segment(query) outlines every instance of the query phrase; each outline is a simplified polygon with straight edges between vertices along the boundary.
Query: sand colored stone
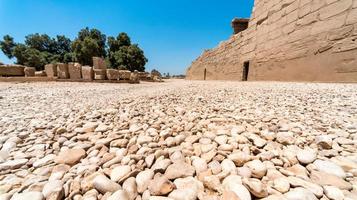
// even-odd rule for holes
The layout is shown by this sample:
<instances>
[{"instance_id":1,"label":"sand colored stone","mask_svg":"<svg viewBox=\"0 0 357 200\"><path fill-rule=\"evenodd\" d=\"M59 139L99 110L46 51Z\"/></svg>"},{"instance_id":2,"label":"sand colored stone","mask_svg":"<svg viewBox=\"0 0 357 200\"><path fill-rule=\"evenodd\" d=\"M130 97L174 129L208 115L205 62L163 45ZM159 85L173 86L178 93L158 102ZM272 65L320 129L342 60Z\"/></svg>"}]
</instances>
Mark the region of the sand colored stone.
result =
<instances>
[{"instance_id":1,"label":"sand colored stone","mask_svg":"<svg viewBox=\"0 0 357 200\"><path fill-rule=\"evenodd\" d=\"M25 68L24 66L18 65L2 65L4 66L0 66L0 76L24 76L25 74L24 70Z\"/></svg>"},{"instance_id":2,"label":"sand colored stone","mask_svg":"<svg viewBox=\"0 0 357 200\"><path fill-rule=\"evenodd\" d=\"M35 76L35 71L37 70L33 67L26 67L25 66L24 71L26 77L31 77Z\"/></svg>"},{"instance_id":3,"label":"sand colored stone","mask_svg":"<svg viewBox=\"0 0 357 200\"><path fill-rule=\"evenodd\" d=\"M71 79L77 80L82 78L82 68L81 64L77 63L70 62L72 63L68 63L68 67L69 77Z\"/></svg>"},{"instance_id":4,"label":"sand colored stone","mask_svg":"<svg viewBox=\"0 0 357 200\"><path fill-rule=\"evenodd\" d=\"M200 57L195 60L187 70L187 79L194 80L235 80L240 81L245 79L250 80L299 81L357 82L357 37L356 33L357 21L357 10L351 0L327 1L314 0L301 2L297 0L277 1L255 0L253 11L247 28L243 31L237 20L232 22L233 28L237 34L233 35L226 41L221 42L216 48L204 51Z\"/></svg>"},{"instance_id":5,"label":"sand colored stone","mask_svg":"<svg viewBox=\"0 0 357 200\"><path fill-rule=\"evenodd\" d=\"M85 80L93 80L94 78L94 72L92 67L88 66L82 66L82 78Z\"/></svg>"},{"instance_id":6,"label":"sand colored stone","mask_svg":"<svg viewBox=\"0 0 357 200\"><path fill-rule=\"evenodd\" d=\"M107 78L110 80L119 80L119 71L115 69L107 69L106 74Z\"/></svg>"},{"instance_id":7,"label":"sand colored stone","mask_svg":"<svg viewBox=\"0 0 357 200\"><path fill-rule=\"evenodd\" d=\"M55 64L49 64L45 65L45 70L48 77L56 77L57 75L57 65Z\"/></svg>"},{"instance_id":8,"label":"sand colored stone","mask_svg":"<svg viewBox=\"0 0 357 200\"><path fill-rule=\"evenodd\" d=\"M58 63L57 66L57 75L59 79L68 79L69 77L68 64L62 63Z\"/></svg>"}]
</instances>

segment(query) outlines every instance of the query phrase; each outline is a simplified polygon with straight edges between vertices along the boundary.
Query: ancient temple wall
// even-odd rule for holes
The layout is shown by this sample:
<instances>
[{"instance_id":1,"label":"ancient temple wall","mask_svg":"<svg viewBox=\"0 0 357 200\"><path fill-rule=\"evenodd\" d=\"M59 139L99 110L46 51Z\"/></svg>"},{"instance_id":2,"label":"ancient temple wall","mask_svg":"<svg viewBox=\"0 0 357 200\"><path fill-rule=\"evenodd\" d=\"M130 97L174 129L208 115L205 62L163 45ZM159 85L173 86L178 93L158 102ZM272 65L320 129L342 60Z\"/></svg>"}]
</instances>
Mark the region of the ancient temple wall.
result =
<instances>
[{"instance_id":1,"label":"ancient temple wall","mask_svg":"<svg viewBox=\"0 0 357 200\"><path fill-rule=\"evenodd\" d=\"M187 71L187 79L203 79L203 73L206 68L206 79L225 80L242 80L243 63L249 61L249 71L248 80L270 80L293 81L326 81L349 82L357 81L357 0L256 0L250 20L248 29L223 42L217 47L202 54Z\"/></svg>"}]
</instances>

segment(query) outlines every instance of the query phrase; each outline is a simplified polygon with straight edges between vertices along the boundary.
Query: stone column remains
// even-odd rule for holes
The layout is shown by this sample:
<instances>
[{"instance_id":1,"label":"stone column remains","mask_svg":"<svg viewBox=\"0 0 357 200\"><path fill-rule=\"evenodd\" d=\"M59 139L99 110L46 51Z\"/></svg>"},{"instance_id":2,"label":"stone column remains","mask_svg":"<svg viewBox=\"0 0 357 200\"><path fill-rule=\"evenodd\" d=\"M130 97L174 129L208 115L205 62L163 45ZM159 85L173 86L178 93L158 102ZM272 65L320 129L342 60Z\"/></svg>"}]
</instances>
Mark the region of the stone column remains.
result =
<instances>
[{"instance_id":1,"label":"stone column remains","mask_svg":"<svg viewBox=\"0 0 357 200\"><path fill-rule=\"evenodd\" d=\"M77 80L82 78L82 68L81 64L77 63L70 62L72 63L68 63L68 67L69 75L70 79L76 80L77 78Z\"/></svg>"},{"instance_id":2,"label":"stone column remains","mask_svg":"<svg viewBox=\"0 0 357 200\"><path fill-rule=\"evenodd\" d=\"M119 79L122 80L130 80L131 74L132 73L128 70L119 70Z\"/></svg>"},{"instance_id":3,"label":"stone column remains","mask_svg":"<svg viewBox=\"0 0 357 200\"><path fill-rule=\"evenodd\" d=\"M25 77L31 77L35 76L35 71L37 70L33 67L25 67L24 69Z\"/></svg>"},{"instance_id":4,"label":"stone column remains","mask_svg":"<svg viewBox=\"0 0 357 200\"><path fill-rule=\"evenodd\" d=\"M57 77L57 65L55 64L48 64L46 65L45 66L45 71L48 77Z\"/></svg>"},{"instance_id":5,"label":"stone column remains","mask_svg":"<svg viewBox=\"0 0 357 200\"><path fill-rule=\"evenodd\" d=\"M107 78L110 80L119 80L119 71L115 69L108 69L106 70Z\"/></svg>"},{"instance_id":6,"label":"stone column remains","mask_svg":"<svg viewBox=\"0 0 357 200\"><path fill-rule=\"evenodd\" d=\"M57 75L59 79L68 79L69 77L68 64L62 63L58 63L57 66Z\"/></svg>"},{"instance_id":7,"label":"stone column remains","mask_svg":"<svg viewBox=\"0 0 357 200\"><path fill-rule=\"evenodd\" d=\"M88 80L92 81L94 79L94 75L93 68L89 66L83 66L81 67L82 71L82 76L84 80Z\"/></svg>"}]
</instances>

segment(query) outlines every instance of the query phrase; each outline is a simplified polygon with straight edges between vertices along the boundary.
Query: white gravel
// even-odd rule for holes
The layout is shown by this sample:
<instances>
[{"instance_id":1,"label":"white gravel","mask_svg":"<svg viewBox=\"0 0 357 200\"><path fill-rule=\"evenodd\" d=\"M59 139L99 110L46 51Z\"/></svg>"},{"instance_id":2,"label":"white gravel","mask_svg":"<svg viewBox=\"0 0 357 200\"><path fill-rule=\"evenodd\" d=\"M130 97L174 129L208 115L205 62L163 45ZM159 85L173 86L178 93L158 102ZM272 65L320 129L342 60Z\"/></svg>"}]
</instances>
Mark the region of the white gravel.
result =
<instances>
[{"instance_id":1,"label":"white gravel","mask_svg":"<svg viewBox=\"0 0 357 200\"><path fill-rule=\"evenodd\" d=\"M163 83L119 84L54 82L32 83L0 83L0 199L25 199L33 195L38 199L126 199L130 200L163 199L218 199L229 200L235 199L248 200L257 198L276 199L295 199L301 197L308 199L357 199L357 84L258 82L202 81L167 80Z\"/></svg>"}]
</instances>

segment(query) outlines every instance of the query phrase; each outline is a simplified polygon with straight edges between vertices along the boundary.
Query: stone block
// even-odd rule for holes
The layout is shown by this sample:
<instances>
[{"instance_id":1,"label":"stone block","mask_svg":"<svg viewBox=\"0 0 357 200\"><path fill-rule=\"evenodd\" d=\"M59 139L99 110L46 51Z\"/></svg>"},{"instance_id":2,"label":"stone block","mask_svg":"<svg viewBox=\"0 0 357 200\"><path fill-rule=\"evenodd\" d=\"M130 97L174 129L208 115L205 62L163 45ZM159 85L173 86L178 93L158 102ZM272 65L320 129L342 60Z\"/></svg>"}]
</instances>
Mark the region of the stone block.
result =
<instances>
[{"instance_id":1,"label":"stone block","mask_svg":"<svg viewBox=\"0 0 357 200\"><path fill-rule=\"evenodd\" d=\"M107 69L106 64L104 59L99 57L94 57L92 58L93 60L93 69Z\"/></svg>"},{"instance_id":2,"label":"stone block","mask_svg":"<svg viewBox=\"0 0 357 200\"><path fill-rule=\"evenodd\" d=\"M303 26L311 24L318 21L318 13L316 12L312 13L311 13L298 20L297 23L299 25L303 25Z\"/></svg>"},{"instance_id":3,"label":"stone block","mask_svg":"<svg viewBox=\"0 0 357 200\"><path fill-rule=\"evenodd\" d=\"M97 80L105 80L106 78L106 69L93 69L94 73L94 79Z\"/></svg>"},{"instance_id":4,"label":"stone block","mask_svg":"<svg viewBox=\"0 0 357 200\"><path fill-rule=\"evenodd\" d=\"M48 64L46 65L45 66L45 70L48 77L57 77L57 65L55 64Z\"/></svg>"},{"instance_id":5,"label":"stone block","mask_svg":"<svg viewBox=\"0 0 357 200\"><path fill-rule=\"evenodd\" d=\"M346 16L346 14L345 14L323 21L319 21L313 24L312 30L311 31L311 35L313 35L325 32L331 30L339 28L343 26L345 22Z\"/></svg>"},{"instance_id":6,"label":"stone block","mask_svg":"<svg viewBox=\"0 0 357 200\"><path fill-rule=\"evenodd\" d=\"M108 79L111 80L119 80L119 71L115 69L107 69L106 74Z\"/></svg>"},{"instance_id":7,"label":"stone block","mask_svg":"<svg viewBox=\"0 0 357 200\"><path fill-rule=\"evenodd\" d=\"M339 40L345 38L349 36L353 29L353 26L351 25L349 26L345 26L341 28L333 30L334 31L329 32L328 37L329 40Z\"/></svg>"},{"instance_id":8,"label":"stone block","mask_svg":"<svg viewBox=\"0 0 357 200\"><path fill-rule=\"evenodd\" d=\"M347 17L346 24L352 24L357 23L357 8L355 9L350 10L350 11Z\"/></svg>"},{"instance_id":9,"label":"stone block","mask_svg":"<svg viewBox=\"0 0 357 200\"><path fill-rule=\"evenodd\" d=\"M24 71L26 77L31 77L35 76L35 71L37 70L33 67L26 67L25 66Z\"/></svg>"},{"instance_id":10,"label":"stone block","mask_svg":"<svg viewBox=\"0 0 357 200\"><path fill-rule=\"evenodd\" d=\"M58 63L57 66L57 75L59 79L68 79L69 77L68 64L60 63Z\"/></svg>"},{"instance_id":11,"label":"stone block","mask_svg":"<svg viewBox=\"0 0 357 200\"><path fill-rule=\"evenodd\" d=\"M92 80L94 79L94 75L93 68L89 66L82 66L82 78L85 80Z\"/></svg>"},{"instance_id":12,"label":"stone block","mask_svg":"<svg viewBox=\"0 0 357 200\"><path fill-rule=\"evenodd\" d=\"M119 79L124 80L130 80L131 74L132 73L128 70L119 70Z\"/></svg>"},{"instance_id":13,"label":"stone block","mask_svg":"<svg viewBox=\"0 0 357 200\"><path fill-rule=\"evenodd\" d=\"M36 71L35 74L36 77L43 77L47 76L46 72L43 70L41 71Z\"/></svg>"},{"instance_id":14,"label":"stone block","mask_svg":"<svg viewBox=\"0 0 357 200\"><path fill-rule=\"evenodd\" d=\"M335 52L336 53L349 51L357 49L357 36L352 36L354 37L346 38L336 43L333 48L333 52Z\"/></svg>"},{"instance_id":15,"label":"stone block","mask_svg":"<svg viewBox=\"0 0 357 200\"><path fill-rule=\"evenodd\" d=\"M25 68L24 66L18 65L2 65L4 66L0 66L0 76L24 76L25 74L24 70Z\"/></svg>"},{"instance_id":16,"label":"stone block","mask_svg":"<svg viewBox=\"0 0 357 200\"><path fill-rule=\"evenodd\" d=\"M353 29L352 35L355 35L353 36L357 35L357 24L354 25L354 31Z\"/></svg>"},{"instance_id":17,"label":"stone block","mask_svg":"<svg viewBox=\"0 0 357 200\"><path fill-rule=\"evenodd\" d=\"M150 74L147 72L138 72L138 76L140 80L144 80L150 78Z\"/></svg>"},{"instance_id":18,"label":"stone block","mask_svg":"<svg viewBox=\"0 0 357 200\"><path fill-rule=\"evenodd\" d=\"M330 4L325 7L324 7L319 11L319 15L321 20L324 20L333 16L335 16L346 11L350 8L352 7L352 1L354 0L339 0L334 3Z\"/></svg>"},{"instance_id":19,"label":"stone block","mask_svg":"<svg viewBox=\"0 0 357 200\"><path fill-rule=\"evenodd\" d=\"M72 79L81 79L82 77L82 68L81 64L77 63L75 63L71 62L73 63L68 63L69 78Z\"/></svg>"},{"instance_id":20,"label":"stone block","mask_svg":"<svg viewBox=\"0 0 357 200\"><path fill-rule=\"evenodd\" d=\"M140 78L139 75L138 71L135 71L131 73L130 80L133 81L139 81Z\"/></svg>"}]
</instances>

